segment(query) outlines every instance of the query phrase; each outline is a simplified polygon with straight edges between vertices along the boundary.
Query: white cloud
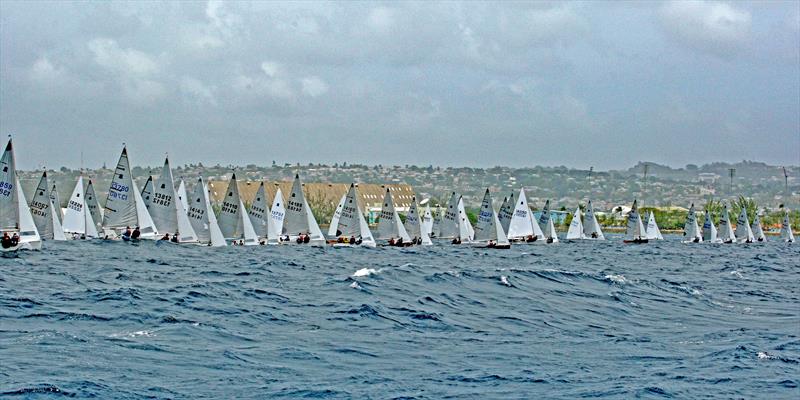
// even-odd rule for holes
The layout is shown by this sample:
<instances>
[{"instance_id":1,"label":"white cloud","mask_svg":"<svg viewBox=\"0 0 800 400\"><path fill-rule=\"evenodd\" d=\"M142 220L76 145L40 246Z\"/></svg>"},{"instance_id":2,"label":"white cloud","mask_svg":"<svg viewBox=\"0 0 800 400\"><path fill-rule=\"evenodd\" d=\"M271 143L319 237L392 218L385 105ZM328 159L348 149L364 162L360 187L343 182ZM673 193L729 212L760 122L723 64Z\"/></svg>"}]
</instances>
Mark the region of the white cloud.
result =
<instances>
[{"instance_id":1,"label":"white cloud","mask_svg":"<svg viewBox=\"0 0 800 400\"><path fill-rule=\"evenodd\" d=\"M676 40L696 50L720 56L731 56L745 46L750 38L751 30L751 16L748 11L738 9L726 3L711 1L672 1L663 5L660 11L661 22L666 31L672 34Z\"/></svg>"},{"instance_id":2,"label":"white cloud","mask_svg":"<svg viewBox=\"0 0 800 400\"><path fill-rule=\"evenodd\" d=\"M275 78L278 74L282 72L282 67L279 63L271 61L265 61L261 63L261 69L267 76L271 78Z\"/></svg>"},{"instance_id":3,"label":"white cloud","mask_svg":"<svg viewBox=\"0 0 800 400\"><path fill-rule=\"evenodd\" d=\"M393 28L395 19L394 16L394 11L385 7L378 7L371 10L367 18L367 26L371 28L374 31L380 33L387 33Z\"/></svg>"},{"instance_id":4,"label":"white cloud","mask_svg":"<svg viewBox=\"0 0 800 400\"><path fill-rule=\"evenodd\" d=\"M328 91L329 87L327 83L323 80L316 76L304 77L306 78L301 79L302 91L305 95L315 98L324 94Z\"/></svg>"},{"instance_id":5,"label":"white cloud","mask_svg":"<svg viewBox=\"0 0 800 400\"><path fill-rule=\"evenodd\" d=\"M167 92L166 88L159 82L147 79L136 79L134 80L126 80L122 82L123 93L134 103L141 105L150 105L160 100L166 96Z\"/></svg>"},{"instance_id":6,"label":"white cloud","mask_svg":"<svg viewBox=\"0 0 800 400\"><path fill-rule=\"evenodd\" d=\"M94 61L99 65L105 68L127 76L147 76L155 73L159 71L159 65L154 59L144 52L132 48L125 49L121 48L115 40L107 38L98 38L91 40L88 44L88 48L94 55Z\"/></svg>"},{"instance_id":7,"label":"white cloud","mask_svg":"<svg viewBox=\"0 0 800 400\"><path fill-rule=\"evenodd\" d=\"M51 82L60 79L64 74L63 69L55 67L46 56L42 56L34 62L35 63L31 66L30 75L31 79L41 82Z\"/></svg>"},{"instance_id":8,"label":"white cloud","mask_svg":"<svg viewBox=\"0 0 800 400\"><path fill-rule=\"evenodd\" d=\"M183 93L199 104L208 104L216 106L217 102L212 89L196 78L188 77L182 77L180 84L180 88Z\"/></svg>"}]
</instances>

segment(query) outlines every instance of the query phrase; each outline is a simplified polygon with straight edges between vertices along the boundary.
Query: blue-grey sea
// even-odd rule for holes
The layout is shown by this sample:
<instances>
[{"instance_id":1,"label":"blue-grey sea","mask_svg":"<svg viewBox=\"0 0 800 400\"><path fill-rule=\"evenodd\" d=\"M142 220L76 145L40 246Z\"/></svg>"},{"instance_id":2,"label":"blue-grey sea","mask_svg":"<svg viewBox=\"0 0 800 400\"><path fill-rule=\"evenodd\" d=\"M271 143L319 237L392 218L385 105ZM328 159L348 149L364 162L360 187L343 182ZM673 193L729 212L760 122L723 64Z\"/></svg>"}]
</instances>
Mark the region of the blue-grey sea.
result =
<instances>
[{"instance_id":1,"label":"blue-grey sea","mask_svg":"<svg viewBox=\"0 0 800 400\"><path fill-rule=\"evenodd\" d=\"M613 235L605 242L516 245L505 252L441 244L426 248L343 249L285 246L213 248L116 242L45 243L44 250L0 259L0 397L18 398L237 399L260 398L490 399L537 398L800 398L800 246L778 242L747 245L684 245L676 235L649 245L626 245Z\"/></svg>"}]
</instances>

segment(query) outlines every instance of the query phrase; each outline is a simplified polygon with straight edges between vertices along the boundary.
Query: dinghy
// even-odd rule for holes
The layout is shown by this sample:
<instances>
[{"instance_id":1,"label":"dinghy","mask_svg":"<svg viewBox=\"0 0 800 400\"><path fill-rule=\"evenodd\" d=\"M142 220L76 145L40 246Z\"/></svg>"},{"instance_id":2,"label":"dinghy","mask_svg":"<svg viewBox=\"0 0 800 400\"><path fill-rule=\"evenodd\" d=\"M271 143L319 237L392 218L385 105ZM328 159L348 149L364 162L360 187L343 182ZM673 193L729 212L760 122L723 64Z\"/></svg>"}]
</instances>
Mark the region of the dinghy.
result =
<instances>
[{"instance_id":1,"label":"dinghy","mask_svg":"<svg viewBox=\"0 0 800 400\"><path fill-rule=\"evenodd\" d=\"M552 216L550 210L550 200L548 199L545 204L538 221L540 227L543 233L546 243L556 243L559 241L557 233L554 224L552 220Z\"/></svg>"},{"instance_id":2,"label":"dinghy","mask_svg":"<svg viewBox=\"0 0 800 400\"><path fill-rule=\"evenodd\" d=\"M221 230L225 238L233 240L234 245L243 245L247 246L260 244L250 219L246 214L246 210L239 194L238 185L235 174L232 174L219 214L218 219Z\"/></svg>"},{"instance_id":3,"label":"dinghy","mask_svg":"<svg viewBox=\"0 0 800 400\"><path fill-rule=\"evenodd\" d=\"M784 215L781 226L780 235L781 239L785 242L790 243L794 242L794 237L791 226L790 217L788 209L784 210Z\"/></svg>"},{"instance_id":4,"label":"dinghy","mask_svg":"<svg viewBox=\"0 0 800 400\"><path fill-rule=\"evenodd\" d=\"M579 206L578 206L572 217L568 231L566 237L567 240L578 240L585 239L583 223L582 222L582 214Z\"/></svg>"},{"instance_id":5,"label":"dinghy","mask_svg":"<svg viewBox=\"0 0 800 400\"><path fill-rule=\"evenodd\" d=\"M283 228L286 211L284 205L284 201L281 189L277 188L275 197L270 210L270 220L268 224L268 237L267 244L279 244L282 240L281 235Z\"/></svg>"},{"instance_id":6,"label":"dinghy","mask_svg":"<svg viewBox=\"0 0 800 400\"><path fill-rule=\"evenodd\" d=\"M648 243L648 240L646 236L646 231L642 222L642 220L637 208L637 200L634 201L627 219L627 225L625 238L623 242L637 244L644 243Z\"/></svg>"},{"instance_id":7,"label":"dinghy","mask_svg":"<svg viewBox=\"0 0 800 400\"><path fill-rule=\"evenodd\" d=\"M188 198L187 194L186 187L183 177L180 177L178 188L176 192L181 205L184 210L188 211L189 207L188 202Z\"/></svg>"},{"instance_id":8,"label":"dinghy","mask_svg":"<svg viewBox=\"0 0 800 400\"><path fill-rule=\"evenodd\" d=\"M392 195L390 189L386 188L382 206L377 227L377 235L374 236L376 240L388 240L388 245L395 246L404 247L413 245L411 238L406 230L400 217L395 208Z\"/></svg>"},{"instance_id":9,"label":"dinghy","mask_svg":"<svg viewBox=\"0 0 800 400\"><path fill-rule=\"evenodd\" d=\"M718 237L722 243L736 243L736 237L732 225L730 221L730 217L728 208L727 204L724 204L722 214L720 218L718 233Z\"/></svg>"},{"instance_id":10,"label":"dinghy","mask_svg":"<svg viewBox=\"0 0 800 400\"><path fill-rule=\"evenodd\" d=\"M59 194L57 188L56 183L54 182L49 192L50 199L55 206L54 210L57 211L53 214L55 214L59 220L60 223L63 223L63 214L64 210L62 209L62 205Z\"/></svg>"},{"instance_id":11,"label":"dinghy","mask_svg":"<svg viewBox=\"0 0 800 400\"><path fill-rule=\"evenodd\" d=\"M57 215L61 211L57 211L51 200L49 193L49 187L46 170L42 175L29 205L30 211L40 236L42 240L52 240L61 241L66 240L60 221Z\"/></svg>"},{"instance_id":12,"label":"dinghy","mask_svg":"<svg viewBox=\"0 0 800 400\"><path fill-rule=\"evenodd\" d=\"M288 236L289 240L287 243L301 243L322 246L327 242L321 230L305 197L300 179L297 173L292 186L291 192L286 200L285 207L286 210L282 232L283 236Z\"/></svg>"},{"instance_id":13,"label":"dinghy","mask_svg":"<svg viewBox=\"0 0 800 400\"><path fill-rule=\"evenodd\" d=\"M452 192L446 208L443 213L440 212L440 218L439 231L437 237L443 239L451 239L456 240L459 236L458 203L461 197L456 192Z\"/></svg>"},{"instance_id":14,"label":"dinghy","mask_svg":"<svg viewBox=\"0 0 800 400\"><path fill-rule=\"evenodd\" d=\"M268 235L268 222L269 218L267 206L268 202L263 180L262 181L253 200L247 213L257 237L266 239Z\"/></svg>"},{"instance_id":15,"label":"dinghy","mask_svg":"<svg viewBox=\"0 0 800 400\"><path fill-rule=\"evenodd\" d=\"M466 213L462 197L460 195L458 203L458 211L459 223L458 228L460 241L465 239L468 243L472 241L474 237L474 229L471 224Z\"/></svg>"},{"instance_id":16,"label":"dinghy","mask_svg":"<svg viewBox=\"0 0 800 400\"><path fill-rule=\"evenodd\" d=\"M703 237L697 222L696 214L694 204L692 203L689 209L686 220L685 220L683 236L684 236L683 241L685 243L699 243L703 241Z\"/></svg>"},{"instance_id":17,"label":"dinghy","mask_svg":"<svg viewBox=\"0 0 800 400\"><path fill-rule=\"evenodd\" d=\"M355 246L376 247L375 241L361 210L359 203L355 185L351 184L343 207L341 213L337 227L338 234L337 243L334 244L335 247L350 247Z\"/></svg>"},{"instance_id":18,"label":"dinghy","mask_svg":"<svg viewBox=\"0 0 800 400\"><path fill-rule=\"evenodd\" d=\"M510 244L506 234L503 230L497 214L492 205L492 201L489 189L487 188L483 199L475 228L473 243L476 247L480 247L500 249L510 249Z\"/></svg>"},{"instance_id":19,"label":"dinghy","mask_svg":"<svg viewBox=\"0 0 800 400\"><path fill-rule=\"evenodd\" d=\"M646 229L646 233L647 239L652 240L663 240L663 237L657 224L654 216L654 212L650 211L648 219L648 223Z\"/></svg>"},{"instance_id":20,"label":"dinghy","mask_svg":"<svg viewBox=\"0 0 800 400\"><path fill-rule=\"evenodd\" d=\"M210 202L207 186L201 176L196 184L192 195L189 199L189 206L187 210L187 217L199 243L214 247L222 247L227 245L218 223Z\"/></svg>"},{"instance_id":21,"label":"dinghy","mask_svg":"<svg viewBox=\"0 0 800 400\"><path fill-rule=\"evenodd\" d=\"M524 188L521 187L518 198L515 203L514 211L508 229L508 236L509 240L514 241L535 242L540 240L544 241L544 234L534 219L528 204Z\"/></svg>"},{"instance_id":22,"label":"dinghy","mask_svg":"<svg viewBox=\"0 0 800 400\"><path fill-rule=\"evenodd\" d=\"M328 233L327 237L332 240L336 240L338 236L337 231L339 219L341 215L341 211L344 206L347 196L346 192L341 198L335 210L329 225Z\"/></svg>"},{"instance_id":23,"label":"dinghy","mask_svg":"<svg viewBox=\"0 0 800 400\"><path fill-rule=\"evenodd\" d=\"M124 146L114 172L108 193L103 214L103 227L105 236L112 239L119 237L121 232L131 227L139 227L140 239L157 239L158 232L152 219L145 205L140 192L136 184L132 179L127 150Z\"/></svg>"},{"instance_id":24,"label":"dinghy","mask_svg":"<svg viewBox=\"0 0 800 400\"><path fill-rule=\"evenodd\" d=\"M722 243L722 240L718 236L717 230L712 218L710 210L706 210L704 220L702 231L702 238L704 242L711 243Z\"/></svg>"},{"instance_id":25,"label":"dinghy","mask_svg":"<svg viewBox=\"0 0 800 400\"><path fill-rule=\"evenodd\" d=\"M40 250L42 241L33 219L29 205L21 188L17 173L11 137L10 137L0 162L0 228L4 234L8 234L10 239L3 238L1 248L2 252L10 252L22 249L27 250Z\"/></svg>"},{"instance_id":26,"label":"dinghy","mask_svg":"<svg viewBox=\"0 0 800 400\"><path fill-rule=\"evenodd\" d=\"M497 214L502 228L504 232L508 233L509 226L513 215L515 204L514 195L512 192L509 197L504 198L504 200Z\"/></svg>"},{"instance_id":27,"label":"dinghy","mask_svg":"<svg viewBox=\"0 0 800 400\"><path fill-rule=\"evenodd\" d=\"M433 217L431 224L430 237L433 238L439 238L441 235L441 229L442 221L444 216L443 213L442 208L437 205L436 213Z\"/></svg>"},{"instance_id":28,"label":"dinghy","mask_svg":"<svg viewBox=\"0 0 800 400\"><path fill-rule=\"evenodd\" d=\"M94 222L96 232L102 232L103 211L99 204L97 197L94 190L92 181L93 180L89 179L87 184L86 189L84 200L87 208L87 212L91 214L92 221Z\"/></svg>"},{"instance_id":29,"label":"dinghy","mask_svg":"<svg viewBox=\"0 0 800 400\"><path fill-rule=\"evenodd\" d=\"M164 163L161 174L156 180L148 179L148 184L145 185L145 190L152 190L147 202L148 195L143 194L143 198L158 232L171 237L178 236L172 241L179 243L198 243L197 235L176 192L168 157L166 157Z\"/></svg>"},{"instance_id":30,"label":"dinghy","mask_svg":"<svg viewBox=\"0 0 800 400\"><path fill-rule=\"evenodd\" d=\"M430 204L426 204L426 207L421 219L421 231L424 232L423 243L425 245L424 240L426 237L430 243L431 234L433 234L433 216L430 208Z\"/></svg>"},{"instance_id":31,"label":"dinghy","mask_svg":"<svg viewBox=\"0 0 800 400\"><path fill-rule=\"evenodd\" d=\"M756 212L753 222L751 226L751 230L754 236L756 241L761 242L766 242L766 237L762 227L758 213Z\"/></svg>"},{"instance_id":32,"label":"dinghy","mask_svg":"<svg viewBox=\"0 0 800 400\"><path fill-rule=\"evenodd\" d=\"M432 241L429 237L427 232L423 229L424 225L423 219L419 215L417 202L415 196L412 196L411 204L408 212L406 215L406 220L404 226L408 234L411 238L412 243L424 245L432 245Z\"/></svg>"},{"instance_id":33,"label":"dinghy","mask_svg":"<svg viewBox=\"0 0 800 400\"><path fill-rule=\"evenodd\" d=\"M82 174L78 179L67 206L63 221L62 228L65 233L70 235L74 239L90 239L99 237L97 229L91 213L88 209L85 199L85 193Z\"/></svg>"},{"instance_id":34,"label":"dinghy","mask_svg":"<svg viewBox=\"0 0 800 400\"><path fill-rule=\"evenodd\" d=\"M592 201L589 200L586 208L586 212L584 216L583 223L583 230L585 239L601 240L605 240L605 238L601 228L597 220L593 207Z\"/></svg>"},{"instance_id":35,"label":"dinghy","mask_svg":"<svg viewBox=\"0 0 800 400\"><path fill-rule=\"evenodd\" d=\"M738 242L743 243L753 243L755 240L753 233L751 229L747 213L746 207L742 207L737 220L737 224L735 232L735 238Z\"/></svg>"}]
</instances>

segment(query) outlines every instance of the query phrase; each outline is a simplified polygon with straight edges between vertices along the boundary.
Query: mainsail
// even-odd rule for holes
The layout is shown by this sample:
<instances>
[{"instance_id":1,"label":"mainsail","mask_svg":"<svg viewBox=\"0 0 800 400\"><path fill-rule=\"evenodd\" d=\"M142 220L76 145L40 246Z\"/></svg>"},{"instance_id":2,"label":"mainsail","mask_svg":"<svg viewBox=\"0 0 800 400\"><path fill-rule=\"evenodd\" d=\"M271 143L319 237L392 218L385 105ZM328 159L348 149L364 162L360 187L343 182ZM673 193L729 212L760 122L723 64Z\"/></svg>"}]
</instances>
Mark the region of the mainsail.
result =
<instances>
[{"instance_id":1,"label":"mainsail","mask_svg":"<svg viewBox=\"0 0 800 400\"><path fill-rule=\"evenodd\" d=\"M54 211L51 206L51 203L48 191L49 186L46 171L44 171L35 190L29 206L35 224L40 235L43 239L50 240L54 239L53 215Z\"/></svg>"},{"instance_id":2,"label":"mainsail","mask_svg":"<svg viewBox=\"0 0 800 400\"><path fill-rule=\"evenodd\" d=\"M584 232L584 228L582 222L582 214L579 206L578 206L572 217L572 218L566 237L567 240L574 240L585 239Z\"/></svg>"},{"instance_id":3,"label":"mainsail","mask_svg":"<svg viewBox=\"0 0 800 400\"><path fill-rule=\"evenodd\" d=\"M467 241L472 241L474 237L474 230L469 219L464 207L463 198L459 197L458 205L459 227L458 225L459 233L459 239Z\"/></svg>"},{"instance_id":4,"label":"mainsail","mask_svg":"<svg viewBox=\"0 0 800 400\"><path fill-rule=\"evenodd\" d=\"M379 222L377 228L377 239L384 239L397 238L401 239L406 243L411 243L411 238L405 228L400 217L395 208L390 189L386 187L386 192L383 201L383 205L379 217Z\"/></svg>"},{"instance_id":5,"label":"mainsail","mask_svg":"<svg viewBox=\"0 0 800 400\"><path fill-rule=\"evenodd\" d=\"M552 219L552 215L550 209L550 200L548 199L545 204L543 208L539 218L538 223L543 233L545 239L549 242L555 243L559 241L557 233Z\"/></svg>"},{"instance_id":6,"label":"mainsail","mask_svg":"<svg viewBox=\"0 0 800 400\"><path fill-rule=\"evenodd\" d=\"M253 227L256 235L263 238L267 237L268 231L268 218L269 220L267 205L268 204L267 197L265 190L264 182L262 181L248 211L248 216Z\"/></svg>"},{"instance_id":7,"label":"mainsail","mask_svg":"<svg viewBox=\"0 0 800 400\"><path fill-rule=\"evenodd\" d=\"M520 188L519 196L515 203L514 211L508 229L508 239L539 240L544 239L544 235L538 225L534 220L528 204L524 188Z\"/></svg>"},{"instance_id":8,"label":"mainsail","mask_svg":"<svg viewBox=\"0 0 800 400\"><path fill-rule=\"evenodd\" d=\"M492 200L489 189L487 187L481 206L480 211L478 215L474 233L473 241L484 243L495 242L496 245L507 246L509 243L507 236L492 205Z\"/></svg>"},{"instance_id":9,"label":"mainsail","mask_svg":"<svg viewBox=\"0 0 800 400\"><path fill-rule=\"evenodd\" d=\"M37 229L27 201L21 188L15 168L15 161L11 138L9 140L0 162L1 171L0 176L0 219L3 230L18 230L19 242L17 248L36 249L41 249L41 237Z\"/></svg>"},{"instance_id":10,"label":"mainsail","mask_svg":"<svg viewBox=\"0 0 800 400\"><path fill-rule=\"evenodd\" d=\"M727 204L723 204L723 211L720 219L718 232L719 238L723 243L732 243L736 241L736 237L731 223L730 218L729 212Z\"/></svg>"},{"instance_id":11,"label":"mainsail","mask_svg":"<svg viewBox=\"0 0 800 400\"><path fill-rule=\"evenodd\" d=\"M186 186L183 178L181 177L179 181L179 185L177 190L176 192L179 200L184 210L188 210L189 207L188 202L188 198L186 188Z\"/></svg>"},{"instance_id":12,"label":"mainsail","mask_svg":"<svg viewBox=\"0 0 800 400\"><path fill-rule=\"evenodd\" d=\"M639 213L637 207L637 200L634 200L632 207L627 219L626 240L631 241L637 241L646 239L646 231L644 227Z\"/></svg>"},{"instance_id":13,"label":"mainsail","mask_svg":"<svg viewBox=\"0 0 800 400\"><path fill-rule=\"evenodd\" d=\"M216 247L221 246L227 246L218 224L209 199L207 187L202 178L199 178L192 195L187 212L187 216L192 227L197 237L198 241L209 244Z\"/></svg>"},{"instance_id":14,"label":"mainsail","mask_svg":"<svg viewBox=\"0 0 800 400\"><path fill-rule=\"evenodd\" d=\"M158 231L163 234L166 233L172 235L178 231L177 216L178 205L177 198L174 188L174 183L168 159L166 158L160 175L157 179L153 181L152 194L148 209Z\"/></svg>"},{"instance_id":15,"label":"mainsail","mask_svg":"<svg viewBox=\"0 0 800 400\"><path fill-rule=\"evenodd\" d=\"M426 204L425 212L422 217L421 228L422 230L430 241L430 236L433 232L433 216L431 212L430 204Z\"/></svg>"},{"instance_id":16,"label":"mainsail","mask_svg":"<svg viewBox=\"0 0 800 400\"><path fill-rule=\"evenodd\" d=\"M359 205L355 185L351 184L342 210L337 229L342 237L353 237L362 241L361 245L364 246L374 247L376 245L373 237L364 218L363 214Z\"/></svg>"},{"instance_id":17,"label":"mainsail","mask_svg":"<svg viewBox=\"0 0 800 400\"><path fill-rule=\"evenodd\" d=\"M747 211L746 207L741 207L740 213L737 219L737 224L735 232L735 236L738 241L742 243L751 243L755 241L753 233L750 226L749 220L747 215Z\"/></svg>"},{"instance_id":18,"label":"mainsail","mask_svg":"<svg viewBox=\"0 0 800 400\"><path fill-rule=\"evenodd\" d=\"M268 224L268 243L275 244L279 242L283 227L286 211L284 205L284 201L281 189L278 187L270 211L270 220Z\"/></svg>"},{"instance_id":19,"label":"mainsail","mask_svg":"<svg viewBox=\"0 0 800 400\"><path fill-rule=\"evenodd\" d=\"M328 237L332 238L336 238L338 236L337 233L338 222L341 215L341 211L344 206L347 196L346 192L341 198L335 210L330 223L328 231Z\"/></svg>"},{"instance_id":20,"label":"mainsail","mask_svg":"<svg viewBox=\"0 0 800 400\"><path fill-rule=\"evenodd\" d=\"M782 240L789 243L794 242L794 236L792 230L789 213L788 209L784 211L784 215L781 226L780 235Z\"/></svg>"},{"instance_id":21,"label":"mainsail","mask_svg":"<svg viewBox=\"0 0 800 400\"><path fill-rule=\"evenodd\" d=\"M117 164L108 193L103 216L103 227L115 231L136 226L140 227L141 238L155 239L158 233L150 215L147 210L136 184L132 179L126 146L123 149Z\"/></svg>"},{"instance_id":22,"label":"mainsail","mask_svg":"<svg viewBox=\"0 0 800 400\"><path fill-rule=\"evenodd\" d=\"M498 218L501 224L501 226L504 232L508 233L509 226L513 215L515 204L514 198L514 194L512 192L510 197L506 197L503 202L498 212Z\"/></svg>"},{"instance_id":23,"label":"mainsail","mask_svg":"<svg viewBox=\"0 0 800 400\"><path fill-rule=\"evenodd\" d=\"M84 200L88 211L91 215L92 220L94 223L95 229L98 233L102 231L102 226L103 214L102 209L99 205L91 179L89 179L87 185Z\"/></svg>"},{"instance_id":24,"label":"mainsail","mask_svg":"<svg viewBox=\"0 0 800 400\"><path fill-rule=\"evenodd\" d=\"M703 242L702 234L698 226L695 208L692 202L684 225L684 241L689 242Z\"/></svg>"},{"instance_id":25,"label":"mainsail","mask_svg":"<svg viewBox=\"0 0 800 400\"><path fill-rule=\"evenodd\" d=\"M220 228L225 238L230 239L239 239L242 235L241 215L243 211L240 207L240 198L236 176L232 174L224 196L218 219Z\"/></svg>"},{"instance_id":26,"label":"mainsail","mask_svg":"<svg viewBox=\"0 0 800 400\"><path fill-rule=\"evenodd\" d=\"M652 240L663 240L663 237L657 224L654 216L654 212L650 211L648 219L648 223L646 229L646 233L647 239Z\"/></svg>"},{"instance_id":27,"label":"mainsail","mask_svg":"<svg viewBox=\"0 0 800 400\"><path fill-rule=\"evenodd\" d=\"M412 241L415 239L420 239L422 245L428 245L432 244L427 232L424 227L424 223L418 212L418 207L416 197L412 196L411 204L408 212L406 215L405 228L409 236L412 237Z\"/></svg>"},{"instance_id":28,"label":"mainsail","mask_svg":"<svg viewBox=\"0 0 800 400\"><path fill-rule=\"evenodd\" d=\"M55 182L54 182L49 192L50 199L51 199L55 207L54 210L57 211L53 214L59 219L59 223L63 221L63 214L62 205Z\"/></svg>"},{"instance_id":29,"label":"mainsail","mask_svg":"<svg viewBox=\"0 0 800 400\"><path fill-rule=\"evenodd\" d=\"M325 239L313 214L311 209L308 204L302 189L302 185L298 174L296 174L292 187L291 193L286 201L286 211L282 233L291 236L303 234L309 235L311 244L321 245L325 243Z\"/></svg>"},{"instance_id":30,"label":"mainsail","mask_svg":"<svg viewBox=\"0 0 800 400\"><path fill-rule=\"evenodd\" d=\"M753 235L757 241L762 242L766 241L766 237L763 230L758 213L756 212L751 228Z\"/></svg>"},{"instance_id":31,"label":"mainsail","mask_svg":"<svg viewBox=\"0 0 800 400\"><path fill-rule=\"evenodd\" d=\"M81 175L78 180L68 203L63 222L62 228L64 232L80 235L86 238L93 238L98 237L98 232L93 218L86 204L85 197L85 192L83 184L83 176Z\"/></svg>"},{"instance_id":32,"label":"mainsail","mask_svg":"<svg viewBox=\"0 0 800 400\"><path fill-rule=\"evenodd\" d=\"M446 239L450 239L459 236L458 202L460 201L461 197L454 192L452 192L446 208L443 213L440 213L441 219L439 227L440 231L438 237Z\"/></svg>"},{"instance_id":33,"label":"mainsail","mask_svg":"<svg viewBox=\"0 0 800 400\"><path fill-rule=\"evenodd\" d=\"M704 242L718 243L722 241L718 237L716 227L712 220L710 209L705 211L704 221L702 229L702 238Z\"/></svg>"},{"instance_id":34,"label":"mainsail","mask_svg":"<svg viewBox=\"0 0 800 400\"><path fill-rule=\"evenodd\" d=\"M583 228L584 238L586 239L605 240L605 238L601 228L597 220L593 207L592 201L589 200L586 208L586 212L584 216L583 223Z\"/></svg>"}]
</instances>

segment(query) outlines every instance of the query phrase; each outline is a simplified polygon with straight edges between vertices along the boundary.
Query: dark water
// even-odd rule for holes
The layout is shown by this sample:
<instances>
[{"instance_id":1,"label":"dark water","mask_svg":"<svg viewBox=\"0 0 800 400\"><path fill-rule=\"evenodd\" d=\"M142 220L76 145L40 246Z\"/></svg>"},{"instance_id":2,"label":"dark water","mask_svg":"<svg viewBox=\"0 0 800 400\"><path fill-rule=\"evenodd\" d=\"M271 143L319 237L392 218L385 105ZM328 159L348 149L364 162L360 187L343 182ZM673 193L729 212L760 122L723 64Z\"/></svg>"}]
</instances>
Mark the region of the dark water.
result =
<instances>
[{"instance_id":1,"label":"dark water","mask_svg":"<svg viewBox=\"0 0 800 400\"><path fill-rule=\"evenodd\" d=\"M286 246L222 249L118 243L46 243L46 250L0 259L0 397L53 398L62 396L108 398L576 398L580 397L653 398L799 398L800 388L800 246L776 242L750 245L685 245L674 240L650 245L624 245L612 237L612 241L515 246L511 251L489 251L441 245L432 248L324 249ZM375 270L368 275L354 276L361 269Z\"/></svg>"}]
</instances>

